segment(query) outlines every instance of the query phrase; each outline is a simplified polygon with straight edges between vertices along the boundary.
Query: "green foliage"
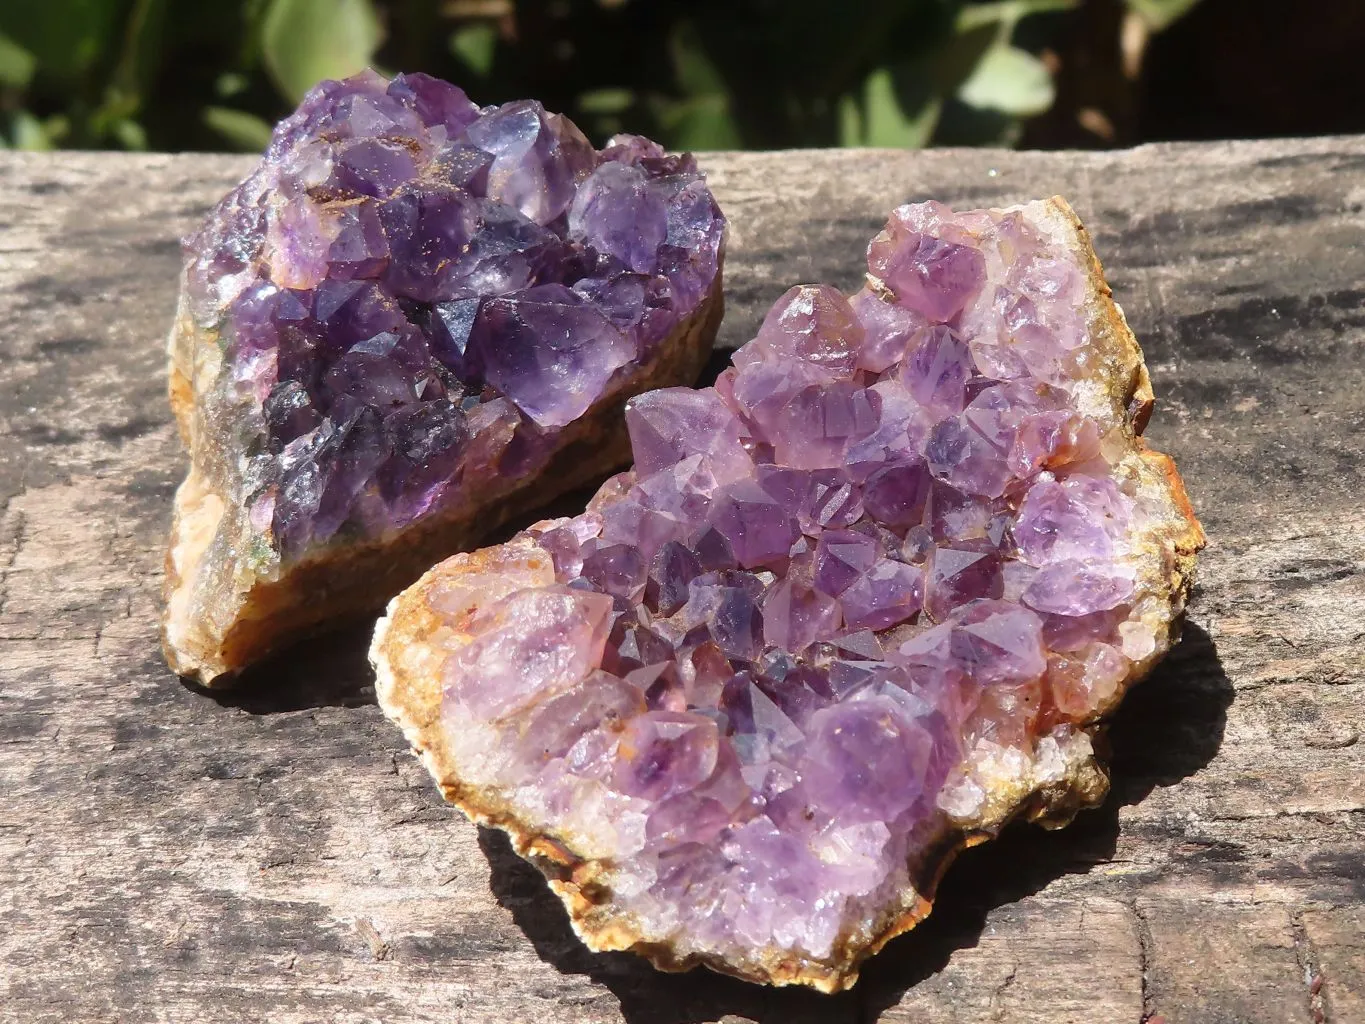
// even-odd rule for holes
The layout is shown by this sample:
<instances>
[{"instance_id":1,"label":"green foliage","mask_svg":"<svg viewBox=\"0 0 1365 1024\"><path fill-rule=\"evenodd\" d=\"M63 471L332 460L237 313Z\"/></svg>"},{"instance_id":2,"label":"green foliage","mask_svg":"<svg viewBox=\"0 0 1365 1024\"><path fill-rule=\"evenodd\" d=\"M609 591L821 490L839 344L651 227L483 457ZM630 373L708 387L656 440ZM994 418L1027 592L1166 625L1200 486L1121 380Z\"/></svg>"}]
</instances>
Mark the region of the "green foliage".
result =
<instances>
[{"instance_id":1,"label":"green foliage","mask_svg":"<svg viewBox=\"0 0 1365 1024\"><path fill-rule=\"evenodd\" d=\"M0 87L19 90L27 86L36 67L36 58L28 51L7 37L0 36Z\"/></svg>"},{"instance_id":2,"label":"green foliage","mask_svg":"<svg viewBox=\"0 0 1365 1024\"><path fill-rule=\"evenodd\" d=\"M596 141L622 129L649 134L676 148L761 148L844 145L914 147L937 143L1010 143L1019 137L1024 120L1047 110L1055 100L1051 74L1039 55L1049 39L1058 38L1084 3L1125 4L1155 32L1186 12L1197 0L863 0L851 5L815 0L15 0L0 0L0 144L25 148L78 147L260 150L271 127L319 79L344 76L368 66L425 71L460 83L481 103L533 96L573 117Z\"/></svg>"},{"instance_id":3,"label":"green foliage","mask_svg":"<svg viewBox=\"0 0 1365 1024\"><path fill-rule=\"evenodd\" d=\"M924 88L917 95L897 86L907 81L923 86L921 75L916 70L877 68L864 80L860 94L846 94L840 101L840 144L844 146L874 146L900 148L917 148L928 144L941 113L942 99Z\"/></svg>"},{"instance_id":4,"label":"green foliage","mask_svg":"<svg viewBox=\"0 0 1365 1024\"><path fill-rule=\"evenodd\" d=\"M206 125L237 149L248 151L263 150L268 143L271 133L271 125L263 119L249 113L220 106L209 106L204 109L203 118Z\"/></svg>"},{"instance_id":5,"label":"green foliage","mask_svg":"<svg viewBox=\"0 0 1365 1024\"><path fill-rule=\"evenodd\" d=\"M274 82L286 97L296 102L318 81L345 77L365 69L372 61L381 41L382 32L377 15L369 0L272 0L263 19L261 44L265 64Z\"/></svg>"},{"instance_id":6,"label":"green foliage","mask_svg":"<svg viewBox=\"0 0 1365 1024\"><path fill-rule=\"evenodd\" d=\"M984 110L994 110L1007 115L1025 117L1042 113L1051 106L1054 96L1051 76L1040 60L1028 52L1009 45L997 45L989 48L957 91L956 95L969 106Z\"/></svg>"},{"instance_id":7,"label":"green foliage","mask_svg":"<svg viewBox=\"0 0 1365 1024\"><path fill-rule=\"evenodd\" d=\"M0 14L0 31L29 53L45 73L59 79L74 82L89 74L96 65L104 60L109 41L119 36L118 26L130 12L123 10L129 5L101 0L11 0Z\"/></svg>"},{"instance_id":8,"label":"green foliage","mask_svg":"<svg viewBox=\"0 0 1365 1024\"><path fill-rule=\"evenodd\" d=\"M492 71L497 41L497 31L493 25L483 22L476 22L462 26L451 34L450 47L453 52L477 79L486 78Z\"/></svg>"},{"instance_id":9,"label":"green foliage","mask_svg":"<svg viewBox=\"0 0 1365 1024\"><path fill-rule=\"evenodd\" d=\"M654 105L659 126L675 147L682 149L741 149L743 144L730 104L730 90L721 71L708 54L693 25L685 21L678 24L671 35L669 48L676 86L681 94L679 98L656 97Z\"/></svg>"}]
</instances>

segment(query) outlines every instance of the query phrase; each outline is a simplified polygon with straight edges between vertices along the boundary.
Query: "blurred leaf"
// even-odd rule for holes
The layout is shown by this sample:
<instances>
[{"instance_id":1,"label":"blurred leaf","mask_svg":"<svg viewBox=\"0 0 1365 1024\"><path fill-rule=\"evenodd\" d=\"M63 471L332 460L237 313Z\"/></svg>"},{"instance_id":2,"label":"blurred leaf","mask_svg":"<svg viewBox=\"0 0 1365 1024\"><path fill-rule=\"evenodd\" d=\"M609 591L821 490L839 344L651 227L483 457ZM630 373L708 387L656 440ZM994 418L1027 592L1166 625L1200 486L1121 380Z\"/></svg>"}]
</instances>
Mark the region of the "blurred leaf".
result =
<instances>
[{"instance_id":1,"label":"blurred leaf","mask_svg":"<svg viewBox=\"0 0 1365 1024\"><path fill-rule=\"evenodd\" d=\"M27 110L19 110L13 114L11 126L11 143L13 148L23 150L50 150L55 148L55 143L40 120Z\"/></svg>"},{"instance_id":2,"label":"blurred leaf","mask_svg":"<svg viewBox=\"0 0 1365 1024\"><path fill-rule=\"evenodd\" d=\"M127 20L123 47L111 83L122 92L135 97L144 96L154 80L161 57L163 30L167 4L165 0L135 0Z\"/></svg>"},{"instance_id":3,"label":"blurred leaf","mask_svg":"<svg viewBox=\"0 0 1365 1024\"><path fill-rule=\"evenodd\" d=\"M239 15L242 34L237 48L237 60L242 67L252 67L260 63L264 36L263 25L270 11L271 0L242 0L242 9Z\"/></svg>"},{"instance_id":4,"label":"blurred leaf","mask_svg":"<svg viewBox=\"0 0 1365 1024\"><path fill-rule=\"evenodd\" d=\"M847 146L869 146L907 148L919 148L927 144L933 133L941 107L941 101L927 86L927 78L922 79L912 71L902 72L900 87L891 69L879 68L866 78L860 99L845 96L839 110L841 144ZM924 81L923 87L917 90L908 84L910 80ZM919 92L918 102L911 95Z\"/></svg>"},{"instance_id":5,"label":"blurred leaf","mask_svg":"<svg viewBox=\"0 0 1365 1024\"><path fill-rule=\"evenodd\" d=\"M218 106L205 107L202 117L205 123L239 151L258 152L264 149L270 141L272 129L270 124L253 114Z\"/></svg>"},{"instance_id":6,"label":"blurred leaf","mask_svg":"<svg viewBox=\"0 0 1365 1024\"><path fill-rule=\"evenodd\" d=\"M1126 0L1127 7L1139 15L1145 20L1152 31L1161 31L1189 12L1200 0Z\"/></svg>"},{"instance_id":7,"label":"blurred leaf","mask_svg":"<svg viewBox=\"0 0 1365 1024\"><path fill-rule=\"evenodd\" d=\"M111 128L112 133L124 149L138 151L146 150L147 146L146 132L138 122L130 118L121 118L114 121Z\"/></svg>"},{"instance_id":8,"label":"blurred leaf","mask_svg":"<svg viewBox=\"0 0 1365 1024\"><path fill-rule=\"evenodd\" d=\"M4 0L0 5L0 32L30 53L44 72L54 77L74 79L83 75L105 54L109 45L118 38L118 21L126 4L120 0Z\"/></svg>"},{"instance_id":9,"label":"blurred leaf","mask_svg":"<svg viewBox=\"0 0 1365 1024\"><path fill-rule=\"evenodd\" d=\"M214 88L216 94L221 97L228 98L239 94L247 90L250 84L249 79L241 73L229 71L219 75L215 81Z\"/></svg>"},{"instance_id":10,"label":"blurred leaf","mask_svg":"<svg viewBox=\"0 0 1365 1024\"><path fill-rule=\"evenodd\" d=\"M1079 6L1082 0L998 0L998 2L972 4L963 8L958 14L956 25L959 31L966 31L985 25L1003 25L1006 36L1020 20L1030 15L1070 10Z\"/></svg>"},{"instance_id":11,"label":"blurred leaf","mask_svg":"<svg viewBox=\"0 0 1365 1024\"><path fill-rule=\"evenodd\" d=\"M72 130L70 119L65 115L58 114L46 118L43 123L43 130L47 137L55 145L61 146L70 135Z\"/></svg>"},{"instance_id":12,"label":"blurred leaf","mask_svg":"<svg viewBox=\"0 0 1365 1024\"><path fill-rule=\"evenodd\" d=\"M622 112L631 106L634 101L634 95L629 89L611 88L604 88L582 93L578 99L578 107L588 114L613 114Z\"/></svg>"},{"instance_id":13,"label":"blurred leaf","mask_svg":"<svg viewBox=\"0 0 1365 1024\"><path fill-rule=\"evenodd\" d=\"M971 107L993 110L1021 117L1027 117L1041 113L1051 106L1055 93L1050 74L1039 59L1025 51L1008 45L999 45L987 51L973 72L957 91L957 97Z\"/></svg>"},{"instance_id":14,"label":"blurred leaf","mask_svg":"<svg viewBox=\"0 0 1365 1024\"><path fill-rule=\"evenodd\" d=\"M274 81L286 97L297 103L314 84L322 80L342 78L360 71L369 65L382 39L381 26L370 0L273 0L262 23L262 49L265 63Z\"/></svg>"},{"instance_id":15,"label":"blurred leaf","mask_svg":"<svg viewBox=\"0 0 1365 1024\"><path fill-rule=\"evenodd\" d=\"M486 22L477 22L461 27L450 36L450 50L460 58L473 74L480 77L487 77L492 70L497 40L497 30L493 24Z\"/></svg>"},{"instance_id":16,"label":"blurred leaf","mask_svg":"<svg viewBox=\"0 0 1365 1024\"><path fill-rule=\"evenodd\" d=\"M670 47L677 82L683 92L692 95L727 95L727 86L725 80L715 65L706 54L701 38L690 23L684 22L678 25L671 38Z\"/></svg>"},{"instance_id":17,"label":"blurred leaf","mask_svg":"<svg viewBox=\"0 0 1365 1024\"><path fill-rule=\"evenodd\" d=\"M146 149L145 133L139 124L134 120L139 110L139 100L137 96L110 84L104 91L103 101L88 117L82 128L82 133L92 136L95 141L107 145L107 140L111 138L123 149Z\"/></svg>"},{"instance_id":18,"label":"blurred leaf","mask_svg":"<svg viewBox=\"0 0 1365 1024\"><path fill-rule=\"evenodd\" d=\"M27 85L35 69L36 61L32 54L4 35L0 35L0 85L21 90Z\"/></svg>"},{"instance_id":19,"label":"blurred leaf","mask_svg":"<svg viewBox=\"0 0 1365 1024\"><path fill-rule=\"evenodd\" d=\"M721 150L742 148L742 139L730 112L727 97L712 95L679 101L665 100L657 104L657 116L670 142L670 148L682 150Z\"/></svg>"},{"instance_id":20,"label":"blurred leaf","mask_svg":"<svg viewBox=\"0 0 1365 1024\"><path fill-rule=\"evenodd\" d=\"M724 78L705 52L700 37L690 23L684 22L676 27L669 42L676 80L685 97L679 100L661 100L656 105L658 119L668 132L672 146L679 149L713 150L742 148L742 139L731 110L730 99Z\"/></svg>"},{"instance_id":21,"label":"blurred leaf","mask_svg":"<svg viewBox=\"0 0 1365 1024\"><path fill-rule=\"evenodd\" d=\"M994 47L1008 42L1007 36L1002 38L1000 27L997 23L987 23L962 30L947 40L923 62L932 78L936 91L944 95L949 95L955 92L975 73L986 54Z\"/></svg>"}]
</instances>

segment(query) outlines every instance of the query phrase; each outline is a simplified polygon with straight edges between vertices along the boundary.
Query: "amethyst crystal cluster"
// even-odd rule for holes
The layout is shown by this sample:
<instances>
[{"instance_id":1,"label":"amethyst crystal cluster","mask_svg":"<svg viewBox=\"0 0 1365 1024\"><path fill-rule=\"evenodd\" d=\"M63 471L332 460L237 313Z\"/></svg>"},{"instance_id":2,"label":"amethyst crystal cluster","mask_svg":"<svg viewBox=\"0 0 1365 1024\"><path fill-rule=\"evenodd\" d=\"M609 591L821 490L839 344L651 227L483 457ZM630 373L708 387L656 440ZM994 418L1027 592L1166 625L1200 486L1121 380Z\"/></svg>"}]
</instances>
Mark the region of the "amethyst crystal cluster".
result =
<instances>
[{"instance_id":1,"label":"amethyst crystal cluster","mask_svg":"<svg viewBox=\"0 0 1365 1024\"><path fill-rule=\"evenodd\" d=\"M426 750L429 764L471 814L507 827L547 870L585 938L597 948L639 948L665 967L701 962L755 979L838 988L853 982L858 960L922 916L950 851L1021 811L1058 822L1105 792L1087 730L1167 648L1200 538L1171 465L1136 439L1150 394L1136 346L1111 302L1068 207L1056 200L1017 209L956 214L936 203L900 207L868 249L868 285L850 299L828 286L796 287L783 296L713 388L660 390L634 399L626 409L636 468L609 481L581 516L540 523L504 547L450 560L395 602L375 641L383 702ZM434 732L413 725L411 689L424 672L438 698Z\"/></svg>"},{"instance_id":2,"label":"amethyst crystal cluster","mask_svg":"<svg viewBox=\"0 0 1365 1024\"><path fill-rule=\"evenodd\" d=\"M530 479L565 442L565 432L607 395L689 380L710 340L700 321L717 308L723 220L690 155L670 156L644 138L620 135L598 153L571 122L529 101L479 109L458 87L420 74L384 78L368 72L343 82L323 82L277 130L263 160L189 239L181 309L171 344L176 391L191 392L192 414L179 402L199 478L181 504L210 491L227 512L201 526L209 557L181 551L168 634L173 657L195 667L193 630L228 631L256 580L277 581L295 564L326 558L331 547L386 540L425 517L448 517ZM691 326L698 358L675 359L668 347ZM425 564L455 548L430 551Z\"/></svg>"}]
</instances>

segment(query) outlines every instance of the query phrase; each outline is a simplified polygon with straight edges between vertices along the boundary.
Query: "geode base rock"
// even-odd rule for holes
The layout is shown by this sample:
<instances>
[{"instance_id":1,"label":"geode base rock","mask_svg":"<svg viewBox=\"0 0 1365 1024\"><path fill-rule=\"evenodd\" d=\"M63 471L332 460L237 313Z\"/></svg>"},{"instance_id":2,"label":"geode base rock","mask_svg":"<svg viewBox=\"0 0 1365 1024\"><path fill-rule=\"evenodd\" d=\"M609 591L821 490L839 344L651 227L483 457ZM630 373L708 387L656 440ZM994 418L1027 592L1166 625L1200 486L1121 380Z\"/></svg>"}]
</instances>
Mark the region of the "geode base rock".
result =
<instances>
[{"instance_id":1,"label":"geode base rock","mask_svg":"<svg viewBox=\"0 0 1365 1024\"><path fill-rule=\"evenodd\" d=\"M707 358L722 311L723 219L691 155L669 155L642 137L617 136L599 153L569 121L529 101L479 109L455 86L424 76L367 74L318 86L277 129L262 161L187 240L179 308L169 343L172 404L192 460L176 501L167 565L164 641L170 667L212 686L280 645L323 626L375 610L439 558L477 544L504 523L629 461L622 415L625 399L649 388L694 382Z\"/></svg>"},{"instance_id":2,"label":"geode base rock","mask_svg":"<svg viewBox=\"0 0 1365 1024\"><path fill-rule=\"evenodd\" d=\"M1175 642L1202 535L1172 461L1141 440L1153 398L1141 356L1074 213L1059 198L1013 209L956 213L934 203L899 208L869 247L867 287L849 299L827 286L793 288L711 389L654 391L627 405L636 468L607 482L582 515L539 523L505 544L445 560L392 602L371 646L381 706L403 729L448 798L474 820L504 829L565 902L577 932L594 950L633 950L670 971L699 964L755 981L839 990L855 983L860 962L928 914L939 878L959 848L990 838L1016 816L1058 827L1103 798L1109 782L1091 741L1102 721Z\"/></svg>"}]
</instances>

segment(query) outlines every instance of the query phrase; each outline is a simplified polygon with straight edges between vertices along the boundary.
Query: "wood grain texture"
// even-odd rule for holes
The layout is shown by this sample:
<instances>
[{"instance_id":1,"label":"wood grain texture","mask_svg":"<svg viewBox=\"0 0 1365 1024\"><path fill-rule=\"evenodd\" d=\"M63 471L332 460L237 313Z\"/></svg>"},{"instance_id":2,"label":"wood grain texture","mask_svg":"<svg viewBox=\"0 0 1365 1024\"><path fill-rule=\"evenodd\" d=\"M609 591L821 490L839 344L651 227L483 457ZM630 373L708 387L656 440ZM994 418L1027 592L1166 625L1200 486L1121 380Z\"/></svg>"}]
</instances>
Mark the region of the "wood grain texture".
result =
<instances>
[{"instance_id":1,"label":"wood grain texture","mask_svg":"<svg viewBox=\"0 0 1365 1024\"><path fill-rule=\"evenodd\" d=\"M1112 727L1114 791L1109 803L1057 834L1023 827L964 855L948 876L934 917L873 960L856 990L837 997L763 989L705 973L663 976L629 955L591 955L573 939L557 902L498 834L477 831L451 812L374 705L362 630L308 646L265 666L243 691L210 696L179 683L161 663L156 636L162 551L171 495L185 465L165 402L162 339L173 309L179 238L250 164L237 157L0 154L0 989L0 1021L571 1022L658 1024L709 1021L1079 1024L1352 1024L1365 1018L1365 509L1365 138L1146 148L1110 154L824 152L709 156L702 161L732 224L723 344L742 343L783 288L802 281L858 282L863 245L895 203L928 196L969 207L1066 194L1091 229L1117 295L1146 350L1159 403L1147 436L1176 457L1210 537L1184 642L1155 677L1132 693Z\"/></svg>"}]
</instances>

